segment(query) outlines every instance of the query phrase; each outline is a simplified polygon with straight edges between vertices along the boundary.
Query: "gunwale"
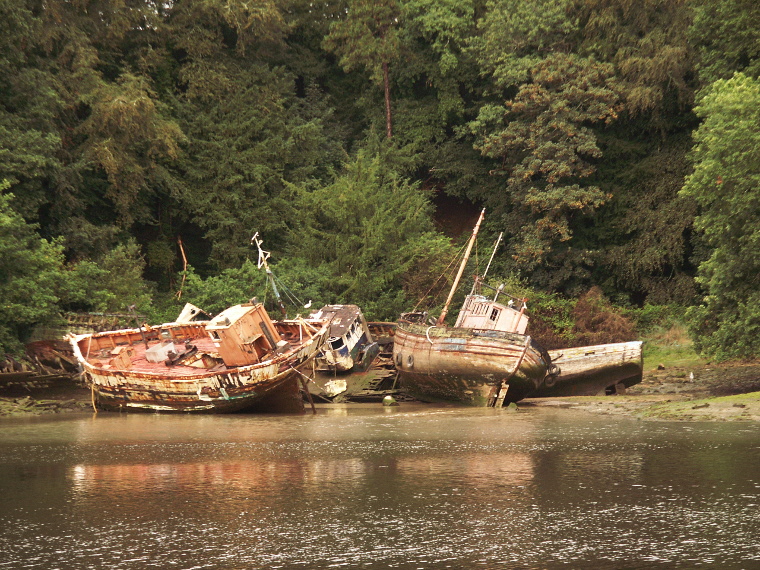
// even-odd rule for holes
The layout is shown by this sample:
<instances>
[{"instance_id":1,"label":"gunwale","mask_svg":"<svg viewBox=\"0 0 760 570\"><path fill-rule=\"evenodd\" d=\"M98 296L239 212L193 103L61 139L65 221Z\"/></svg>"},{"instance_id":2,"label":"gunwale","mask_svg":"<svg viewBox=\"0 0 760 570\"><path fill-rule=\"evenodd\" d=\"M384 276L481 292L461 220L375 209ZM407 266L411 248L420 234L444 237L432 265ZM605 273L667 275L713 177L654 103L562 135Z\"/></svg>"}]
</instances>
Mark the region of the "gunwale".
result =
<instances>
[{"instance_id":1,"label":"gunwale","mask_svg":"<svg viewBox=\"0 0 760 570\"><path fill-rule=\"evenodd\" d=\"M275 326L283 333L284 347L257 363L243 366L229 367L221 363L209 369L197 368L181 364L171 366L146 361L144 340L155 343L168 336L177 341L191 340L200 352L213 356L213 342L205 330L206 322L188 323L170 323L144 329L128 329L73 336L70 340L76 358L83 370L93 391L93 399L102 409L201 412L225 412L240 411L277 396L279 391L286 400L299 401L303 410L303 402L298 393L299 369L312 361L327 337L329 328L326 321L285 321L274 321ZM128 369L120 369L109 365L108 353L119 347L129 347L131 352Z\"/></svg>"}]
</instances>

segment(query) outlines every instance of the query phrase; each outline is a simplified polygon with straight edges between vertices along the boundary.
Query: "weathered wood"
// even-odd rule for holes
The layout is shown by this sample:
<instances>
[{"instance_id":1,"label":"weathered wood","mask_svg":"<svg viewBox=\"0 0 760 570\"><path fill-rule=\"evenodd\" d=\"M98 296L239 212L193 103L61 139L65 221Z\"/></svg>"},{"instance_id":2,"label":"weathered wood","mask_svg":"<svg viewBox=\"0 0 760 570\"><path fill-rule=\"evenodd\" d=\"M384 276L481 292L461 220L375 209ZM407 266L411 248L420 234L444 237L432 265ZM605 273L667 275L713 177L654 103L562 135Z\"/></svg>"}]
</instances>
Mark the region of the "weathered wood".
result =
<instances>
[{"instance_id":1,"label":"weathered wood","mask_svg":"<svg viewBox=\"0 0 760 570\"><path fill-rule=\"evenodd\" d=\"M193 341L198 353L167 367L165 361L151 362L146 358L147 349L139 343L130 343L141 335L136 329L129 329L74 336L71 341L74 355L83 368L93 392L93 401L99 408L111 410L200 412L211 413L240 411L255 406L258 402L298 400L297 368L311 362L327 337L328 325L326 321L315 321L311 324L317 332L298 338L299 321L269 321L267 325L276 328L271 332L273 346L259 352L257 362L243 365L224 364L209 327L215 332L226 326L225 312L217 316L218 322L170 323L150 328L145 333L147 337L157 340L171 337L171 329L176 329ZM111 346L122 348L130 346L129 350L119 350L119 362L115 358ZM281 399L276 398L279 389L288 392ZM129 353L129 361L127 367L120 361ZM236 314L246 312L236 309ZM290 396L295 387L295 397Z\"/></svg>"},{"instance_id":2,"label":"weathered wood","mask_svg":"<svg viewBox=\"0 0 760 570\"><path fill-rule=\"evenodd\" d=\"M616 386L621 384L623 389L641 382L643 373L642 341L632 341L630 342L568 348L549 351L553 365L559 369L558 373L547 377L544 382L530 397L570 396L577 395L595 395L608 389L620 394Z\"/></svg>"}]
</instances>

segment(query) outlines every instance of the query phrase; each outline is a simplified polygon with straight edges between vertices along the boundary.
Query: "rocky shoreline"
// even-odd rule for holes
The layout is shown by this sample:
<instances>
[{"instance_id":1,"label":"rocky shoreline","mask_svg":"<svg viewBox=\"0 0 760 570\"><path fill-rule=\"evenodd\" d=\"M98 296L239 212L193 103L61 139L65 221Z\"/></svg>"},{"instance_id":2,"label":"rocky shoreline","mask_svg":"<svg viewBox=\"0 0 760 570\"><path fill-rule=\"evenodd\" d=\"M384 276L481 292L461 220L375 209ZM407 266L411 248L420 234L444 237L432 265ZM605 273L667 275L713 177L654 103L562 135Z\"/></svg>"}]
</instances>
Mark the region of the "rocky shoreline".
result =
<instances>
[{"instance_id":1,"label":"rocky shoreline","mask_svg":"<svg viewBox=\"0 0 760 570\"><path fill-rule=\"evenodd\" d=\"M590 413L633 417L644 420L705 421L760 421L760 362L748 363L735 363L688 368L657 369L645 372L642 382L628 389L625 394L550 398L529 398L519 403L518 408L543 407L571 408ZM0 390L0 417L14 417L43 414L92 411L91 394L89 389L73 379L63 379L45 386L32 387L21 385L7 386Z\"/></svg>"}]
</instances>

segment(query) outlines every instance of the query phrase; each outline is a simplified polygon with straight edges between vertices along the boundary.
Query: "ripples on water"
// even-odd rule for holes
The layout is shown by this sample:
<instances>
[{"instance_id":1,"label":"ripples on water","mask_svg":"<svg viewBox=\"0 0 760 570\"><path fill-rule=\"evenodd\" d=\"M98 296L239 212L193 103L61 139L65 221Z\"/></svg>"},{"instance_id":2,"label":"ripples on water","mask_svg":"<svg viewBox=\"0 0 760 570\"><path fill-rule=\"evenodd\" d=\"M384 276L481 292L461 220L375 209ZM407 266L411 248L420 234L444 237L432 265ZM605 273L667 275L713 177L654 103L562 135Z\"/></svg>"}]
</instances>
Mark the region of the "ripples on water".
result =
<instances>
[{"instance_id":1,"label":"ripples on water","mask_svg":"<svg viewBox=\"0 0 760 570\"><path fill-rule=\"evenodd\" d=\"M746 424L643 422L526 406L520 411L445 408L405 405L395 408L359 404L351 407L321 407L317 416L217 416L201 417L104 414L0 422L0 568L422 568L760 568L760 427Z\"/></svg>"}]
</instances>

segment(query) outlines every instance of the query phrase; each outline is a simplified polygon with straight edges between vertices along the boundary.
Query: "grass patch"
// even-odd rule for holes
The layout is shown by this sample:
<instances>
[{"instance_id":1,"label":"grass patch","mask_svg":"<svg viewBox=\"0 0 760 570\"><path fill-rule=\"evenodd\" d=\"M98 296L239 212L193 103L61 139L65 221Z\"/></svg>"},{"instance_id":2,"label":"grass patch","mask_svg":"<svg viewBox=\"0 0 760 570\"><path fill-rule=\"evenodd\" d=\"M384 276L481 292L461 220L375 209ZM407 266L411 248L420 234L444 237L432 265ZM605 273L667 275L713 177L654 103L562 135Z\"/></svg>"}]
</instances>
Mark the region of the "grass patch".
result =
<instances>
[{"instance_id":1,"label":"grass patch","mask_svg":"<svg viewBox=\"0 0 760 570\"><path fill-rule=\"evenodd\" d=\"M679 420L700 420L721 419L720 404L730 405L735 404L742 404L746 405L760 402L760 392L752 392L750 393L674 402L665 402L653 404L642 410L640 417L654 419ZM743 419L740 412L737 419Z\"/></svg>"},{"instance_id":2,"label":"grass patch","mask_svg":"<svg viewBox=\"0 0 760 570\"><path fill-rule=\"evenodd\" d=\"M752 392L748 393L731 395L705 399L699 401L709 403L713 402L718 403L722 402L729 403L739 403L760 402L760 392Z\"/></svg>"},{"instance_id":3,"label":"grass patch","mask_svg":"<svg viewBox=\"0 0 760 570\"><path fill-rule=\"evenodd\" d=\"M680 368L702 366L708 362L695 352L693 343L688 336L685 326L681 324L674 324L668 328L656 329L644 338L643 355L645 369L653 369L660 365L666 368Z\"/></svg>"}]
</instances>

